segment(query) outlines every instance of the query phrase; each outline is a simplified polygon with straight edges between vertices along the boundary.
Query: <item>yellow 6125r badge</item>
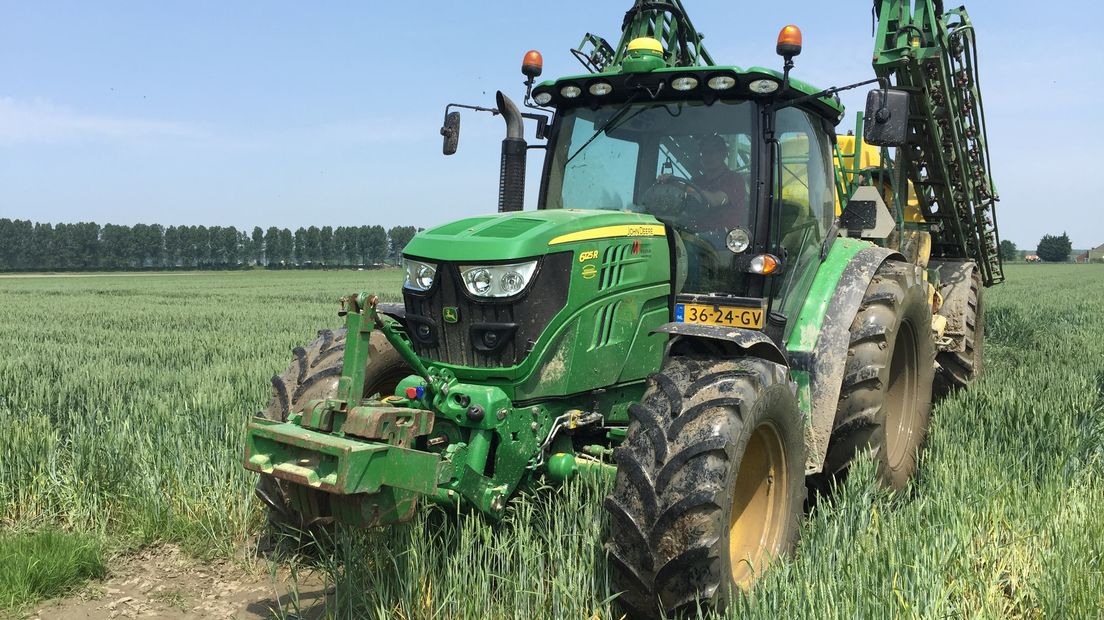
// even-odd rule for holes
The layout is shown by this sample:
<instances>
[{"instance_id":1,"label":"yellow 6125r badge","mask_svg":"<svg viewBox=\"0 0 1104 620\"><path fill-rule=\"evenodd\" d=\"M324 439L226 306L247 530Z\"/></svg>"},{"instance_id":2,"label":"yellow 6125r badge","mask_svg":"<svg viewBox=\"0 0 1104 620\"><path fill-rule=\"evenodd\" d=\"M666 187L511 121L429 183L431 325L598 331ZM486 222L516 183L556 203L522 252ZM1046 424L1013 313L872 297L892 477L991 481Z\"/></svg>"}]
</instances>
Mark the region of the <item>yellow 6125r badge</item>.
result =
<instances>
[{"instance_id":1,"label":"yellow 6125r badge","mask_svg":"<svg viewBox=\"0 0 1104 620\"><path fill-rule=\"evenodd\" d=\"M596 250L592 250L588 251L584 251L579 254L579 262L581 263L589 260L593 260L599 258L599 252Z\"/></svg>"}]
</instances>

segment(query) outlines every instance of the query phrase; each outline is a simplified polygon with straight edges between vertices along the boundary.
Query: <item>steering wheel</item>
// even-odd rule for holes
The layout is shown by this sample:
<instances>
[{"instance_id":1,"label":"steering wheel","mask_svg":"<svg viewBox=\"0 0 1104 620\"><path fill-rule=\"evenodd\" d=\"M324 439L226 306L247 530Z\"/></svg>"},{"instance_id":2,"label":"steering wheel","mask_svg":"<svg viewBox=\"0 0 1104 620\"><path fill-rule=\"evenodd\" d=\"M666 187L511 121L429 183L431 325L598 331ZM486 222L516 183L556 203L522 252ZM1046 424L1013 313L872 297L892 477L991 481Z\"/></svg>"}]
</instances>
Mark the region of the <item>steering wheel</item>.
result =
<instances>
[{"instance_id":1,"label":"steering wheel","mask_svg":"<svg viewBox=\"0 0 1104 620\"><path fill-rule=\"evenodd\" d=\"M686 214L703 214L709 206L707 202L702 189L689 180L679 177L663 175L655 183L642 193L641 202L645 207L646 212L656 216L672 219L681 219Z\"/></svg>"}]
</instances>

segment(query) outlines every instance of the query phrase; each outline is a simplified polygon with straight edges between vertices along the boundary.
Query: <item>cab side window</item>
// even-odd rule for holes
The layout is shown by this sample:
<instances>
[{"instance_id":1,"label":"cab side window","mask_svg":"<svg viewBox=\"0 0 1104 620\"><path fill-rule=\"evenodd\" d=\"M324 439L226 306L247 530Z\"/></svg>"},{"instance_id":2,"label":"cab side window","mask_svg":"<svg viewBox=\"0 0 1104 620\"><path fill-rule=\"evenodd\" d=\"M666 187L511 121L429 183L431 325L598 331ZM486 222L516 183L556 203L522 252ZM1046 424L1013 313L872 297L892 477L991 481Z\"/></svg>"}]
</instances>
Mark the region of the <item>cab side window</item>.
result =
<instances>
[{"instance_id":1,"label":"cab side window","mask_svg":"<svg viewBox=\"0 0 1104 620\"><path fill-rule=\"evenodd\" d=\"M781 160L776 172L781 193L781 216L775 219L775 236L780 242L786 268L781 278L776 278L773 291L773 310L794 318L808 290L816 271L821 246L835 216L833 169L828 139L818 119L797 108L787 108L779 112L777 119Z\"/></svg>"}]
</instances>

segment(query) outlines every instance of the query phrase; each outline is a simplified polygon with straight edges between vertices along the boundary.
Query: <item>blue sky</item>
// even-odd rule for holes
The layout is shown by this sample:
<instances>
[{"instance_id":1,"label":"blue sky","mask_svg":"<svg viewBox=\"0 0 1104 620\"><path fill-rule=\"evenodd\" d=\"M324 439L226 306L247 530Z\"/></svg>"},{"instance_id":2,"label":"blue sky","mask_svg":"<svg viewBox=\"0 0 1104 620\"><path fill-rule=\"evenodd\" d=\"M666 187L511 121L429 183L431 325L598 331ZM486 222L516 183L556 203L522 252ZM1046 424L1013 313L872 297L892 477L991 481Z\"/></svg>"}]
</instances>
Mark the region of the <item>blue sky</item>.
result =
<instances>
[{"instance_id":1,"label":"blue sky","mask_svg":"<svg viewBox=\"0 0 1104 620\"><path fill-rule=\"evenodd\" d=\"M44 221L283 226L371 224L424 226L495 210L501 119L472 113L464 116L459 154L441 157L439 129L444 105L452 101L492 106L496 88L521 99L520 58L529 47L542 50L546 77L580 72L569 51L587 30L615 41L627 1L487 2L308 3L304 2L11 2L0 4L0 216ZM1001 195L999 224L1003 237L1031 249L1043 233L1068 231L1076 248L1104 244L1098 185L1104 129L1098 100L1104 93L1102 37L1094 32L1104 13L1098 2L1066 2L1046 16L1036 2L972 0L967 5L979 30L982 78L994 172ZM868 79L871 47L869 2L747 2L684 0L716 61L746 66L777 66L772 46L779 27L792 22L803 28L806 43L794 75L824 87ZM844 98L852 114L861 104L862 92ZM540 153L531 154L530 172L538 170Z\"/></svg>"}]
</instances>

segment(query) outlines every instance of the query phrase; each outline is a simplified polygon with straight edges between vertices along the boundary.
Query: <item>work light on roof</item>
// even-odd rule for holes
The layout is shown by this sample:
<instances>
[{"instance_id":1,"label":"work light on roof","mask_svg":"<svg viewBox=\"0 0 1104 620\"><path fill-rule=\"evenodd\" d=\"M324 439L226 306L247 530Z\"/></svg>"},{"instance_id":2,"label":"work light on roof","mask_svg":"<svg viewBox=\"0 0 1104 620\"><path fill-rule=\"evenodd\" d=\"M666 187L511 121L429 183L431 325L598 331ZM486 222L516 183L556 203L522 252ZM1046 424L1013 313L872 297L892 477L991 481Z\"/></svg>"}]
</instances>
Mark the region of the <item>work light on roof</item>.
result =
<instances>
[{"instance_id":1,"label":"work light on roof","mask_svg":"<svg viewBox=\"0 0 1104 620\"><path fill-rule=\"evenodd\" d=\"M687 91L692 90L698 86L699 82L697 78L692 76L683 76L675 78L671 82L671 87L678 91Z\"/></svg>"},{"instance_id":2,"label":"work light on roof","mask_svg":"<svg viewBox=\"0 0 1104 620\"><path fill-rule=\"evenodd\" d=\"M561 96L568 99L572 99L576 98L580 96L582 91L578 86L572 85L568 85L561 88L560 92Z\"/></svg>"},{"instance_id":3,"label":"work light on roof","mask_svg":"<svg viewBox=\"0 0 1104 620\"><path fill-rule=\"evenodd\" d=\"M607 82L595 82L589 86L588 91L591 95L602 96L609 94L613 89L611 85Z\"/></svg>"},{"instance_id":4,"label":"work light on roof","mask_svg":"<svg viewBox=\"0 0 1104 620\"><path fill-rule=\"evenodd\" d=\"M727 90L733 88L736 84L736 80L731 76L723 75L719 75L708 80L707 85L714 90Z\"/></svg>"},{"instance_id":5,"label":"work light on roof","mask_svg":"<svg viewBox=\"0 0 1104 620\"><path fill-rule=\"evenodd\" d=\"M748 85L751 91L758 94L769 94L777 91L779 87L779 83L772 79L765 78L761 79L755 80Z\"/></svg>"}]
</instances>

